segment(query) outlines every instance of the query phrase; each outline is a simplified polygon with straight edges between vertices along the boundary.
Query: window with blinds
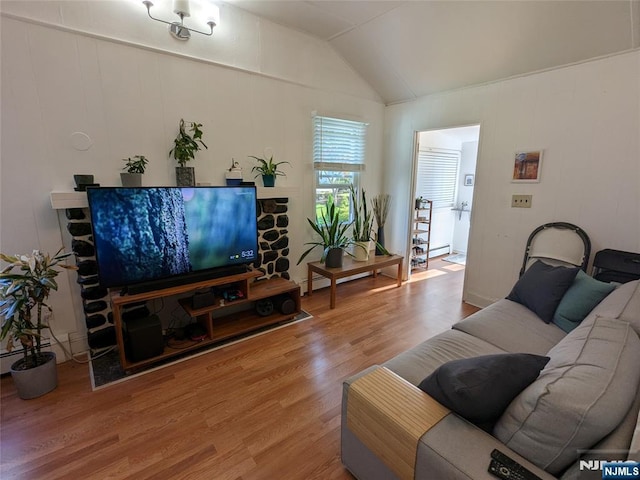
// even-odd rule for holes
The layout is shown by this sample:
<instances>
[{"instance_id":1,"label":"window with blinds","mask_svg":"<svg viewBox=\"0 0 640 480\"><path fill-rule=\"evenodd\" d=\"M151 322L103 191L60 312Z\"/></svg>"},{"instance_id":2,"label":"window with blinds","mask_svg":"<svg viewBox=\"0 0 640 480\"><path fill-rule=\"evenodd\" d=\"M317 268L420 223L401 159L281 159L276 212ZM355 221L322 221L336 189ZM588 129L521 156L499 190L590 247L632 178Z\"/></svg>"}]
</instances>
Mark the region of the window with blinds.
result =
<instances>
[{"instance_id":1,"label":"window with blinds","mask_svg":"<svg viewBox=\"0 0 640 480\"><path fill-rule=\"evenodd\" d=\"M365 168L365 152L367 123L315 115L313 119L313 156L316 184L315 192L316 198L316 214L318 218L326 203L328 198L332 196L344 221L349 221L352 216L349 191L350 185L359 188L360 174Z\"/></svg>"},{"instance_id":2,"label":"window with blinds","mask_svg":"<svg viewBox=\"0 0 640 480\"><path fill-rule=\"evenodd\" d=\"M456 190L460 160L460 151L443 149L429 148L419 149L418 156L417 183L416 196L425 198L433 201L433 208L444 207L453 207L455 200Z\"/></svg>"}]
</instances>

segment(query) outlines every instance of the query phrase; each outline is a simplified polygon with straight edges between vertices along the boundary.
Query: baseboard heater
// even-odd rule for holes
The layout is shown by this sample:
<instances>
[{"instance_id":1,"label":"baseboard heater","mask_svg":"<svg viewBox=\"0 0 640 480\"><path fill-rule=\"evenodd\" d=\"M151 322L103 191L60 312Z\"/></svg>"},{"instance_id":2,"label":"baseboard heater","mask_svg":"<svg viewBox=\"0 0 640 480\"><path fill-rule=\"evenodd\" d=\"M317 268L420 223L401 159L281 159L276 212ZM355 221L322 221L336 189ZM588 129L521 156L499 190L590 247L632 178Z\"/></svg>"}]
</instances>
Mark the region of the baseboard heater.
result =
<instances>
[{"instance_id":1,"label":"baseboard heater","mask_svg":"<svg viewBox=\"0 0 640 480\"><path fill-rule=\"evenodd\" d=\"M0 374L4 375L5 374L10 373L10 368L13 363L19 360L23 357L23 349L21 344L10 352L6 351L4 348L0 350ZM50 340L42 341L42 351L51 351L51 345Z\"/></svg>"},{"instance_id":2,"label":"baseboard heater","mask_svg":"<svg viewBox=\"0 0 640 480\"><path fill-rule=\"evenodd\" d=\"M451 253L450 245L448 244L446 245L441 246L437 247L434 247L429 250L429 258L431 258L442 255Z\"/></svg>"}]
</instances>

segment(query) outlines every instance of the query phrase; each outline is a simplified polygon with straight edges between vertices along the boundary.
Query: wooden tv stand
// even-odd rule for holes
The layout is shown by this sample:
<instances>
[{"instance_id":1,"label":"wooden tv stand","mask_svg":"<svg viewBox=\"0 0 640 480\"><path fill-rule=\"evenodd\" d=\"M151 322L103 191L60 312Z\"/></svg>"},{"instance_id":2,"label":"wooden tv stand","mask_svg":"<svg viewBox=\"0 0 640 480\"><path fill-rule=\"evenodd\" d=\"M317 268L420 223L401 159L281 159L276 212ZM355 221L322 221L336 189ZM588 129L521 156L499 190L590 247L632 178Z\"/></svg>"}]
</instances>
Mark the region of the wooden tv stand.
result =
<instances>
[{"instance_id":1,"label":"wooden tv stand","mask_svg":"<svg viewBox=\"0 0 640 480\"><path fill-rule=\"evenodd\" d=\"M300 287L292 281L281 278L253 281L263 273L256 271L249 272L132 295L122 295L118 292L112 291L110 297L120 361L123 369L128 370L146 366L162 360L224 340L293 318L300 313ZM206 288L228 286L241 291L243 298L222 303L220 298L216 297L215 304L197 309L192 309L190 296L179 299L180 304L190 316L200 323L206 332L206 337L201 341L178 348L172 348L166 345L162 354L144 360L132 362L126 356L123 328L122 309L128 305L165 297L188 294ZM260 316L253 309L230 313L229 310L236 306L276 296L287 293L295 303L294 313L284 315L276 311L268 316Z\"/></svg>"}]
</instances>

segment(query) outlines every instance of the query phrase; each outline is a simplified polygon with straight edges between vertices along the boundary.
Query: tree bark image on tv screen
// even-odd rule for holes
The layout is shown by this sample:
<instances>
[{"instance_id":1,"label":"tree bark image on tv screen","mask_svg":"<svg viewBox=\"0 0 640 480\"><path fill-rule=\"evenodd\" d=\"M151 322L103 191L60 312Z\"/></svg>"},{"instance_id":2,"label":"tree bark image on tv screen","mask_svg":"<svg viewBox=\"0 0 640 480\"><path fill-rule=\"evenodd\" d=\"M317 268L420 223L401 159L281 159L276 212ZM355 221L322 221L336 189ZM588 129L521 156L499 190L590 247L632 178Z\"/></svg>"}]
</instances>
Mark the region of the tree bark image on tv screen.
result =
<instances>
[{"instance_id":1,"label":"tree bark image on tv screen","mask_svg":"<svg viewBox=\"0 0 640 480\"><path fill-rule=\"evenodd\" d=\"M162 278L191 271L188 248L189 242L185 220L183 199L180 189L149 188L151 189L107 189L94 199L99 204L94 204L92 210L92 220L96 234L94 239L99 256L99 265L101 282L110 285L132 283L157 278Z\"/></svg>"}]
</instances>

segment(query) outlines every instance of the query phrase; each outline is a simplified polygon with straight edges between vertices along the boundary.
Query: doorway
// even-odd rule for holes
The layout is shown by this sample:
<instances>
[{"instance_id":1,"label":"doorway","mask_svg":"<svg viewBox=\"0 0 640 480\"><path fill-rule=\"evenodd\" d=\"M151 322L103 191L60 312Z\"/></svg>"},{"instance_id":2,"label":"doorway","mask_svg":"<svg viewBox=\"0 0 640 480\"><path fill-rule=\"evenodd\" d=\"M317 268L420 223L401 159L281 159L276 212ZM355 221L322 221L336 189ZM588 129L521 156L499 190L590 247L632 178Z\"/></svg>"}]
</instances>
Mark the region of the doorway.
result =
<instances>
[{"instance_id":1,"label":"doorway","mask_svg":"<svg viewBox=\"0 0 640 480\"><path fill-rule=\"evenodd\" d=\"M480 125L466 126L416 132L413 164L412 201L410 207L410 221L408 237L408 278L414 273L426 270L432 257L441 257L454 264L465 266L473 205L473 198L480 129Z\"/></svg>"}]
</instances>

